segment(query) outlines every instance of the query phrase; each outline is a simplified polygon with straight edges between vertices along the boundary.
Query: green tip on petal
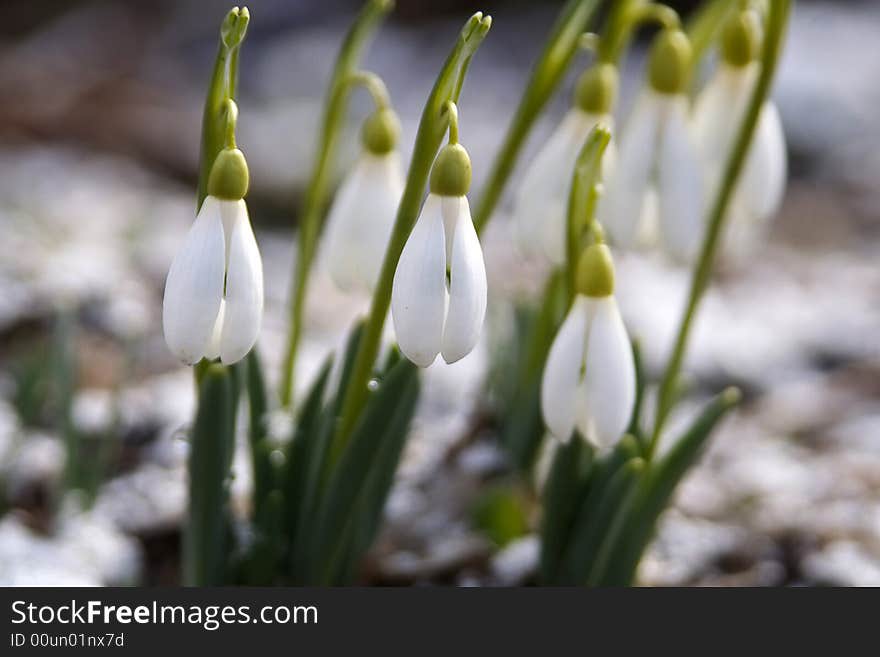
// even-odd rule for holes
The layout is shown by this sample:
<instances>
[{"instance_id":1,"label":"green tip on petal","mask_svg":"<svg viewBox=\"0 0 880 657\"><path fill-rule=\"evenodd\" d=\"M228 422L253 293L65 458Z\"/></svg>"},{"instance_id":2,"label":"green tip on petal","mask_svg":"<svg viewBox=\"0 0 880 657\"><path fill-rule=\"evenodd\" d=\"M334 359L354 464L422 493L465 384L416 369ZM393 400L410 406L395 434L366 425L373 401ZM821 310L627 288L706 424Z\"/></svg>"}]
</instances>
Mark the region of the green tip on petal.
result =
<instances>
[{"instance_id":1,"label":"green tip on petal","mask_svg":"<svg viewBox=\"0 0 880 657\"><path fill-rule=\"evenodd\" d=\"M399 118L391 108L384 108L376 111L366 119L363 125L361 135L362 142L365 148L372 153L379 155L387 154L395 149L398 143L401 129Z\"/></svg>"},{"instance_id":2,"label":"green tip on petal","mask_svg":"<svg viewBox=\"0 0 880 657\"><path fill-rule=\"evenodd\" d=\"M470 188L472 173L470 158L465 148L459 144L447 144L442 148L435 161L430 175L430 192L442 196L465 196Z\"/></svg>"},{"instance_id":3,"label":"green tip on petal","mask_svg":"<svg viewBox=\"0 0 880 657\"><path fill-rule=\"evenodd\" d=\"M212 166L208 181L207 191L208 195L225 200L240 200L247 194L249 183L249 170L244 155L238 148L226 148L219 153Z\"/></svg>"},{"instance_id":4,"label":"green tip on petal","mask_svg":"<svg viewBox=\"0 0 880 657\"><path fill-rule=\"evenodd\" d=\"M611 296L614 292L614 282L615 278L613 262L610 250L604 243L596 243L587 247L583 252L578 263L576 283L576 288L578 293L586 296L599 298Z\"/></svg>"},{"instance_id":5,"label":"green tip on petal","mask_svg":"<svg viewBox=\"0 0 880 657\"><path fill-rule=\"evenodd\" d=\"M762 38L760 21L756 12L752 10L735 13L725 24L721 35L720 48L721 56L724 62L735 67L744 67L759 57Z\"/></svg>"},{"instance_id":6,"label":"green tip on petal","mask_svg":"<svg viewBox=\"0 0 880 657\"><path fill-rule=\"evenodd\" d=\"M598 63L585 71L578 80L575 93L575 101L579 108L588 113L596 115L609 114L612 110L616 99L618 87L618 72L616 67L609 63Z\"/></svg>"},{"instance_id":7,"label":"green tip on petal","mask_svg":"<svg viewBox=\"0 0 880 657\"><path fill-rule=\"evenodd\" d=\"M678 94L686 91L690 73L692 58L692 49L689 39L682 30L672 29L665 29L657 36L652 44L649 59L649 82L656 91L668 94Z\"/></svg>"}]
</instances>

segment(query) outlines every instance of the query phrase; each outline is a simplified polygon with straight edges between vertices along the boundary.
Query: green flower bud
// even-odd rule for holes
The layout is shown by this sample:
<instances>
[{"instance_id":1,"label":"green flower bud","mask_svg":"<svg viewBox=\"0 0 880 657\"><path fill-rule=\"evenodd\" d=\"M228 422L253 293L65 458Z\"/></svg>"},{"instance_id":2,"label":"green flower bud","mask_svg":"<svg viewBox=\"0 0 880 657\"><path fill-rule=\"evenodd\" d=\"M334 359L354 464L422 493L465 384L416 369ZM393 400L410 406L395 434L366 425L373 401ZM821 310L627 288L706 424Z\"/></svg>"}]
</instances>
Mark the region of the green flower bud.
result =
<instances>
[{"instance_id":1,"label":"green flower bud","mask_svg":"<svg viewBox=\"0 0 880 657\"><path fill-rule=\"evenodd\" d=\"M361 138L364 147L373 154L381 155L391 152L396 148L400 134L400 122L395 112L389 108L383 108L376 111L366 119L362 127Z\"/></svg>"},{"instance_id":2,"label":"green flower bud","mask_svg":"<svg viewBox=\"0 0 880 657\"><path fill-rule=\"evenodd\" d=\"M614 291L614 268L610 249L603 243L594 243L586 248L579 259L576 276L576 293L591 297L606 297L612 295Z\"/></svg>"},{"instance_id":3,"label":"green flower bud","mask_svg":"<svg viewBox=\"0 0 880 657\"><path fill-rule=\"evenodd\" d=\"M722 30L720 45L720 53L724 62L735 67L744 67L759 57L762 39L760 21L755 11L747 10L736 14L729 19Z\"/></svg>"},{"instance_id":4,"label":"green flower bud","mask_svg":"<svg viewBox=\"0 0 880 657\"><path fill-rule=\"evenodd\" d=\"M652 44L649 59L649 82L656 91L668 94L678 94L686 91L690 72L692 57L692 49L688 38L682 31L674 29L666 29L657 36Z\"/></svg>"},{"instance_id":5,"label":"green flower bud","mask_svg":"<svg viewBox=\"0 0 880 657\"><path fill-rule=\"evenodd\" d=\"M613 64L601 63L589 68L581 75L577 83L575 93L575 101L578 107L585 112L597 115L608 114L612 111L616 98L618 86L618 74L617 69Z\"/></svg>"},{"instance_id":6,"label":"green flower bud","mask_svg":"<svg viewBox=\"0 0 880 657\"><path fill-rule=\"evenodd\" d=\"M249 172L245 157L238 148L225 148L217 156L210 171L207 188L208 194L217 198L225 200L240 200L247 194L249 183Z\"/></svg>"},{"instance_id":7,"label":"green flower bud","mask_svg":"<svg viewBox=\"0 0 880 657\"><path fill-rule=\"evenodd\" d=\"M470 158L465 148L458 143L448 144L442 148L433 165L430 178L430 192L442 196L465 196L469 190L472 174Z\"/></svg>"}]
</instances>

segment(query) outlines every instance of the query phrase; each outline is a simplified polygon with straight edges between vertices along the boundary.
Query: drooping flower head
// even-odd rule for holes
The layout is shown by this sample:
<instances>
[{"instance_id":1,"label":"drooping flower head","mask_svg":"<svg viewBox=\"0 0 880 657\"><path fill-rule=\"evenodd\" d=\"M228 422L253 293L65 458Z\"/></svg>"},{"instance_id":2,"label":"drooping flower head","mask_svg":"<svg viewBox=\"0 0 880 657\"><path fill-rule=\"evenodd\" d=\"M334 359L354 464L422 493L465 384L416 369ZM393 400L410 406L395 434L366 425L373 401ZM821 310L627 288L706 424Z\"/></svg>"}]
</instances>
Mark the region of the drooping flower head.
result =
<instances>
[{"instance_id":1,"label":"drooping flower head","mask_svg":"<svg viewBox=\"0 0 880 657\"><path fill-rule=\"evenodd\" d=\"M470 186L471 170L470 159L464 147L450 139L450 143L441 150L434 164L430 179L430 191L417 221L402 251L393 280L391 307L393 322L401 352L414 363L422 367L430 366L440 352L447 363L453 363L471 352L479 339L485 315L487 300L487 281L481 246L473 224L466 194Z\"/></svg>"},{"instance_id":2,"label":"drooping flower head","mask_svg":"<svg viewBox=\"0 0 880 657\"><path fill-rule=\"evenodd\" d=\"M760 72L759 55L762 41L760 21L756 12L748 10L733 14L723 29L720 42L720 61L716 72L697 98L693 116L693 129L707 173L710 189L715 191L734 145L737 130L743 120L750 96ZM785 140L778 111L771 99L764 102L742 172L729 207L730 219L725 243L730 253L750 244L778 209L784 194L787 165Z\"/></svg>"},{"instance_id":3,"label":"drooping flower head","mask_svg":"<svg viewBox=\"0 0 880 657\"><path fill-rule=\"evenodd\" d=\"M263 307L263 275L261 258L250 223L244 198L249 182L247 165L243 153L236 148L226 148L219 153L212 167L208 183L208 193L182 246L173 260L166 281L163 305L163 328L166 341L171 351L184 363L193 364L204 358L211 359L219 358L225 364L235 363L247 354L256 342L260 329Z\"/></svg>"},{"instance_id":4,"label":"drooping flower head","mask_svg":"<svg viewBox=\"0 0 880 657\"><path fill-rule=\"evenodd\" d=\"M595 243L585 249L578 263L576 294L573 304L552 345L542 378L541 407L545 423L553 436L566 442L576 429L583 438L600 447L609 447L622 438L632 414L635 398L635 368L632 350L614 295L614 271L610 250L605 244Z\"/></svg>"},{"instance_id":5,"label":"drooping flower head","mask_svg":"<svg viewBox=\"0 0 880 657\"><path fill-rule=\"evenodd\" d=\"M330 275L337 286L345 292L370 292L377 282L383 259L393 227L398 206L403 189L403 175L400 156L397 147L400 131L400 123L394 111L388 106L377 110L365 121L362 132L363 150L355 166L340 188L328 214L325 256Z\"/></svg>"},{"instance_id":6,"label":"drooping flower head","mask_svg":"<svg viewBox=\"0 0 880 657\"><path fill-rule=\"evenodd\" d=\"M627 248L658 240L674 259L688 261L694 257L703 236L704 183L697 149L689 132L687 91L691 65L691 47L687 36L678 29L665 29L655 39L650 52L648 66L648 83L637 99L620 141L617 162L606 186L606 194L598 209L598 217L606 227L614 243Z\"/></svg>"},{"instance_id":7,"label":"drooping flower head","mask_svg":"<svg viewBox=\"0 0 880 657\"><path fill-rule=\"evenodd\" d=\"M514 215L517 243L522 253L540 257L555 265L561 265L565 259L566 212L571 184L571 175L579 152L591 130L599 123L609 126L613 125L612 113L617 94L618 76L616 66L602 62L593 66L583 73L577 84L573 106L539 152L526 171L515 200ZM603 167L607 176L613 166L615 156L613 144L609 144L604 154Z\"/></svg>"}]
</instances>

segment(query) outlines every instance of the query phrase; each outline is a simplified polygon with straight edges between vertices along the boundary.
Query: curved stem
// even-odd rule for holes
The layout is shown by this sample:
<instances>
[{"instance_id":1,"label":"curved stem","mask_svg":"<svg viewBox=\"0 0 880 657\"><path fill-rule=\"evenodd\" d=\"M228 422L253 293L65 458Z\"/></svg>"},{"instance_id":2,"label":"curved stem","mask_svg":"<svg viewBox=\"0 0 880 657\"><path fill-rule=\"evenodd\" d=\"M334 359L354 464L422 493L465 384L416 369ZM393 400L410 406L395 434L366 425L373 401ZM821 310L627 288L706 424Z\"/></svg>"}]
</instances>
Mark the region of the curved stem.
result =
<instances>
[{"instance_id":1,"label":"curved stem","mask_svg":"<svg viewBox=\"0 0 880 657\"><path fill-rule=\"evenodd\" d=\"M359 71L350 75L346 82L350 86L362 86L368 91L374 103L376 109L384 109L391 106L390 95L384 81L377 74L367 71Z\"/></svg>"},{"instance_id":2,"label":"curved stem","mask_svg":"<svg viewBox=\"0 0 880 657\"><path fill-rule=\"evenodd\" d=\"M444 112L447 116L449 136L448 143L451 145L457 144L459 140L459 128L458 111L456 103L450 100L444 104Z\"/></svg>"},{"instance_id":3,"label":"curved stem","mask_svg":"<svg viewBox=\"0 0 880 657\"><path fill-rule=\"evenodd\" d=\"M477 12L466 24L437 79L424 109L416 138L406 183L374 293L370 309L343 397L341 416L338 428L330 447L329 459L331 464L338 459L366 401L370 376L379 349L382 330L390 304L392 283L397 264L407 239L418 216L431 168L448 126L448 120L443 110L448 101L457 102L467 65L491 26L491 18Z\"/></svg>"},{"instance_id":4,"label":"curved stem","mask_svg":"<svg viewBox=\"0 0 880 657\"><path fill-rule=\"evenodd\" d=\"M648 451L648 459L652 458L665 422L674 404L675 393L693 321L700 301L709 283L726 216L726 211L745 161L763 104L769 93L778 63L792 0L772 0L767 19L766 34L761 61L761 74L753 89L745 116L739 128L736 141L727 162L721 184L711 208L707 226L707 231L693 276L686 308L682 317L673 350L664 373L659 389L655 425Z\"/></svg>"},{"instance_id":5,"label":"curved stem","mask_svg":"<svg viewBox=\"0 0 880 657\"><path fill-rule=\"evenodd\" d=\"M232 98L228 98L225 104L225 149L236 149L236 130L239 111L236 103Z\"/></svg>"},{"instance_id":6,"label":"curved stem","mask_svg":"<svg viewBox=\"0 0 880 657\"><path fill-rule=\"evenodd\" d=\"M475 227L478 233L484 230L490 219L516 163L520 151L537 118L559 84L578 49L582 35L599 4L599 0L569 0L562 11L533 69L503 143L494 160L487 181L475 206L473 217Z\"/></svg>"},{"instance_id":7,"label":"curved stem","mask_svg":"<svg viewBox=\"0 0 880 657\"><path fill-rule=\"evenodd\" d=\"M338 139L344 119L349 78L356 67L364 44L377 26L379 21L391 8L393 4L390 0L371 0L366 3L347 34L337 58L327 95L322 122L317 156L308 187L300 221L300 230L293 276L288 334L285 354L282 364L279 395L282 406L291 407L296 356L302 331L308 279L321 227Z\"/></svg>"}]
</instances>

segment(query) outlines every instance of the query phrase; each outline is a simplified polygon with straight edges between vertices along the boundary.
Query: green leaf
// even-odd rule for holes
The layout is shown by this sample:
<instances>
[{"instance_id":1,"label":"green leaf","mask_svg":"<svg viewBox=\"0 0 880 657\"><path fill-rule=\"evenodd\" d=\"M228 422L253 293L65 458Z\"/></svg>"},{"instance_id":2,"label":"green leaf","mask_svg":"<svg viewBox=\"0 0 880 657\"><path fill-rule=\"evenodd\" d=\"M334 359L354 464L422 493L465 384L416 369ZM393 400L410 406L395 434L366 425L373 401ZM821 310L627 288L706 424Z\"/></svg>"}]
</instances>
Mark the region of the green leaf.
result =
<instances>
[{"instance_id":1,"label":"green leaf","mask_svg":"<svg viewBox=\"0 0 880 657\"><path fill-rule=\"evenodd\" d=\"M640 559L652 536L659 516L667 506L677 485L699 457L714 428L723 416L739 402L740 394L736 389L731 388L714 398L690 427L662 459L650 465L639 486L637 496L625 522L627 529L613 549L613 555L603 572L597 574L594 583L607 586L623 586L631 584Z\"/></svg>"},{"instance_id":2,"label":"green leaf","mask_svg":"<svg viewBox=\"0 0 880 657\"><path fill-rule=\"evenodd\" d=\"M567 544L570 539L579 506L592 481L594 451L580 437L576 436L567 443L557 447L543 493L543 514L541 526L541 544L540 567L541 579L546 584L555 583L557 579L557 572Z\"/></svg>"},{"instance_id":3,"label":"green leaf","mask_svg":"<svg viewBox=\"0 0 880 657\"><path fill-rule=\"evenodd\" d=\"M275 486L275 470L270 459L271 447L268 443L267 415L268 411L266 387L257 350L253 348L246 358L245 365L249 412L249 439L254 487L253 494L254 516L258 527L266 520L266 499Z\"/></svg>"},{"instance_id":4,"label":"green leaf","mask_svg":"<svg viewBox=\"0 0 880 657\"><path fill-rule=\"evenodd\" d=\"M323 406L325 393L333 362L333 357L329 357L316 378L301 407L292 439L287 444L283 469L281 487L283 498L282 525L287 544L287 564L289 573L296 581L296 577L302 570L306 543L309 537L305 533L305 520L300 518L307 510L305 503L308 496L308 486L311 458L324 414Z\"/></svg>"},{"instance_id":5,"label":"green leaf","mask_svg":"<svg viewBox=\"0 0 880 657\"><path fill-rule=\"evenodd\" d=\"M183 567L183 580L185 585L218 585L223 583L227 559L227 504L230 455L234 444L234 433L232 419L233 391L232 374L223 365L212 365L204 372L199 391L198 409L192 432L189 460L189 513L184 536Z\"/></svg>"},{"instance_id":6,"label":"green leaf","mask_svg":"<svg viewBox=\"0 0 880 657\"><path fill-rule=\"evenodd\" d=\"M647 446L647 438L644 434L641 424L643 407L645 395L646 379L642 354L641 344L636 338L631 341L634 363L636 383L636 395L631 419L626 433L635 437L644 450Z\"/></svg>"},{"instance_id":7,"label":"green leaf","mask_svg":"<svg viewBox=\"0 0 880 657\"><path fill-rule=\"evenodd\" d=\"M326 493L318 509L318 527L310 562L314 568L313 573L319 583L330 583L340 568L347 548L345 538L349 540L361 507L359 503L370 487L370 479L376 461L388 461L382 458L384 450L389 448L382 443L388 437L406 433L418 396L417 369L407 361L401 361L388 375L367 405L337 465L333 470Z\"/></svg>"},{"instance_id":8,"label":"green leaf","mask_svg":"<svg viewBox=\"0 0 880 657\"><path fill-rule=\"evenodd\" d=\"M608 504L616 504L615 499L608 492L612 481L626 463L640 455L640 448L632 436L624 436L613 451L596 460L592 474L589 488L580 502L569 539L566 544L558 577L560 583L571 585L580 585L586 580L596 555L604 530L607 525L607 518L603 520L602 513Z\"/></svg>"}]
</instances>

